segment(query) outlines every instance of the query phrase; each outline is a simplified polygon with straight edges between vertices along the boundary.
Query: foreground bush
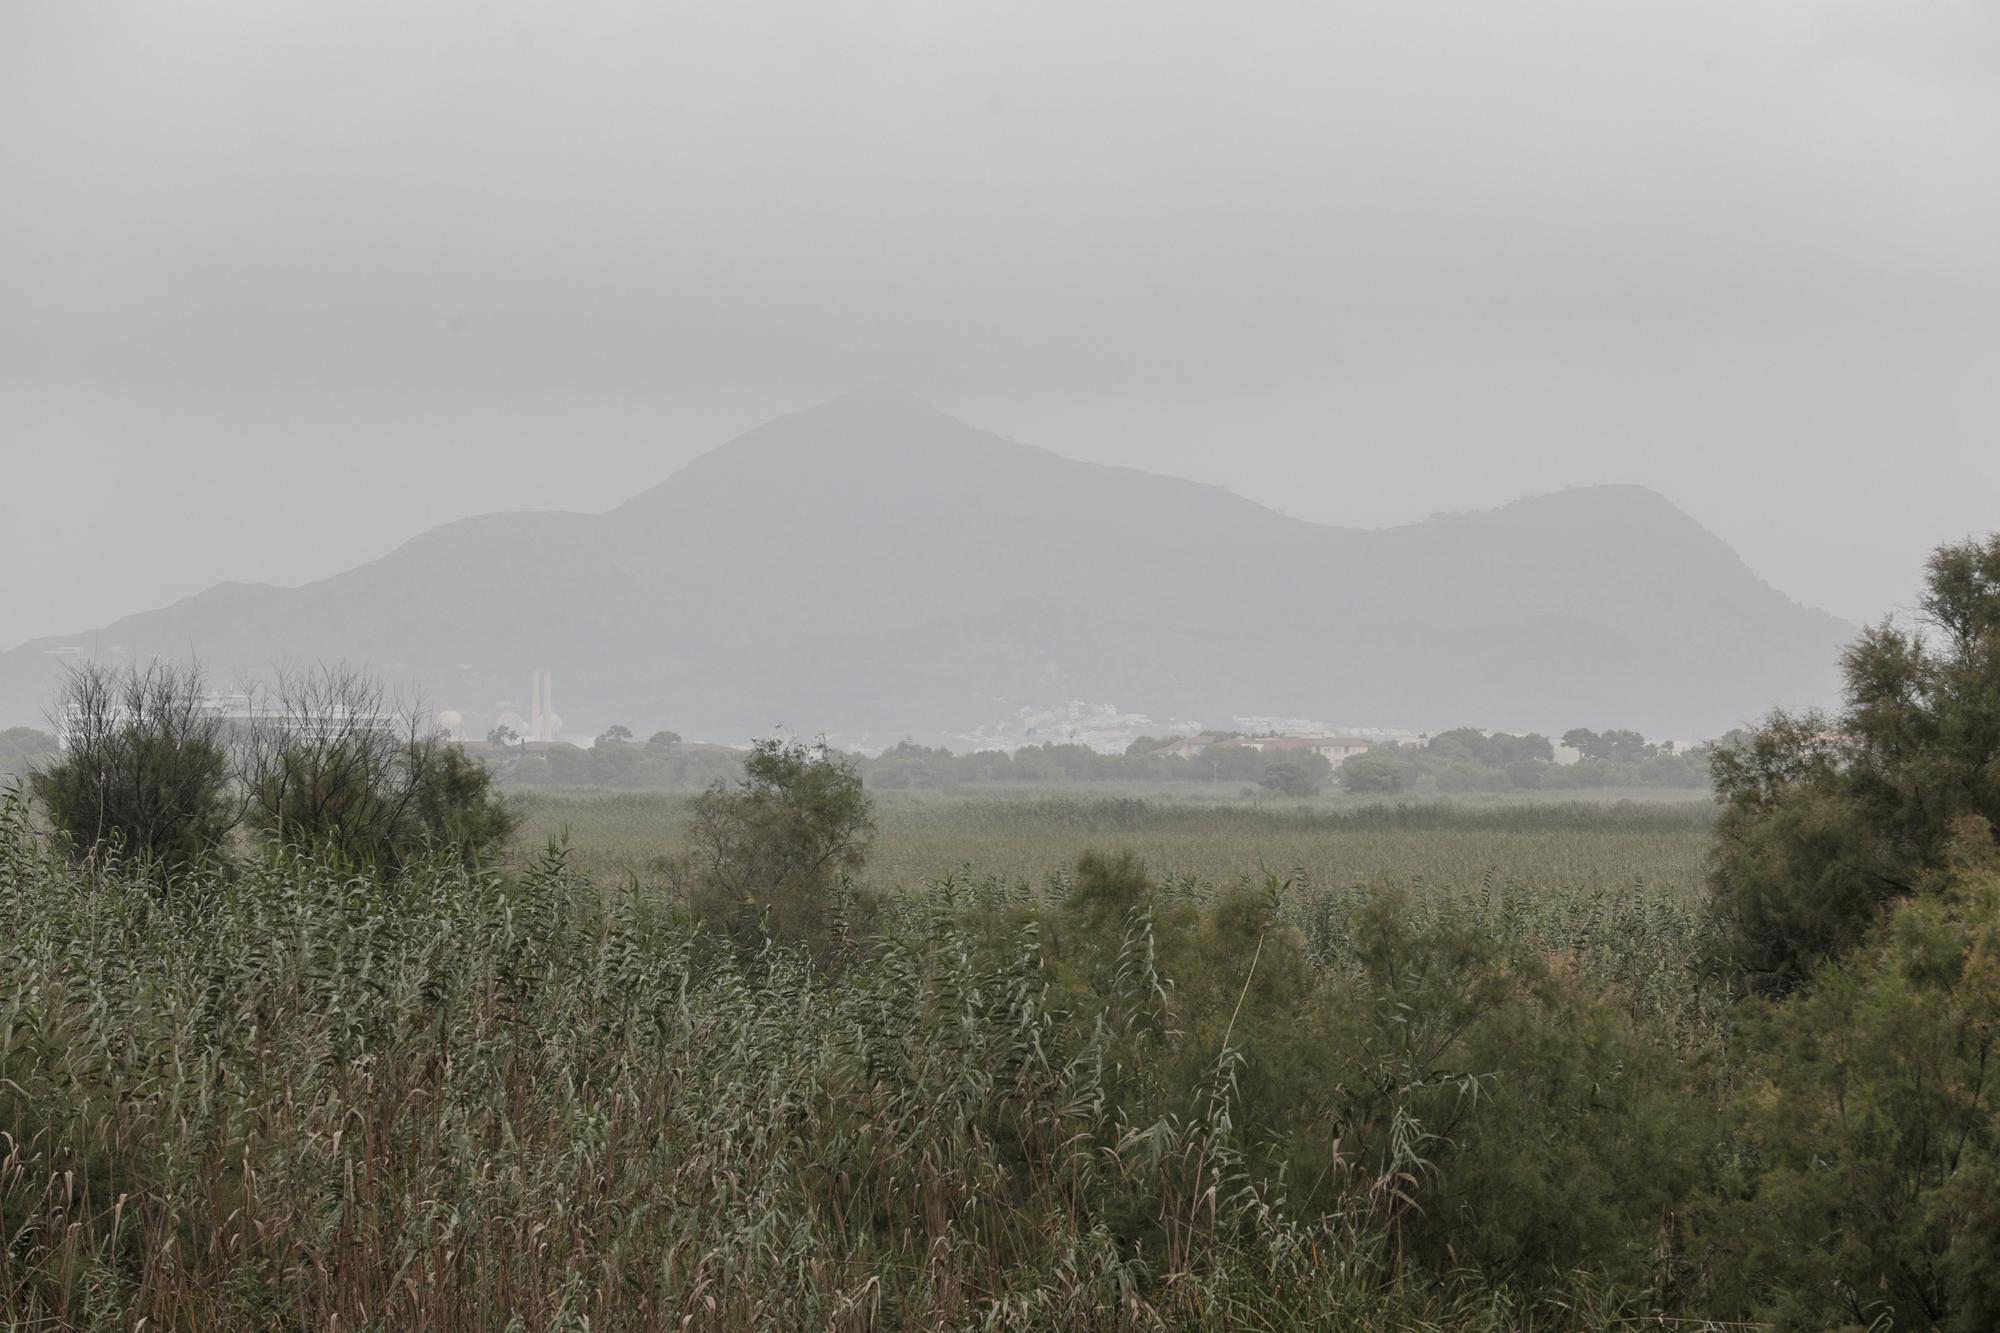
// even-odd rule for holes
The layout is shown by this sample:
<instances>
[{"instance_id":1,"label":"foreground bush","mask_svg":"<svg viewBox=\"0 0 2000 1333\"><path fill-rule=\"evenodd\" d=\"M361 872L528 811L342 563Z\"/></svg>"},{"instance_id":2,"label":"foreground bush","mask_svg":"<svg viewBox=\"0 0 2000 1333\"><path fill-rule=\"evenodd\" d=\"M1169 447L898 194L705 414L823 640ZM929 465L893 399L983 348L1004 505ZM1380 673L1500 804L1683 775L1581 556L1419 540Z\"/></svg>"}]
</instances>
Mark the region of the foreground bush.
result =
<instances>
[{"instance_id":1,"label":"foreground bush","mask_svg":"<svg viewBox=\"0 0 2000 1333\"><path fill-rule=\"evenodd\" d=\"M1898 904L1853 957L1820 973L1794 1000L1770 1007L1758 1037L1755 1076L1743 1093L1747 1173L1713 1228L1710 1244L1733 1259L1719 1270L1738 1284L1730 1296L1740 1309L1794 1328L1938 1327L1968 1331L2000 1328L2000 855L1983 820L1962 821L1944 887Z\"/></svg>"},{"instance_id":2,"label":"foreground bush","mask_svg":"<svg viewBox=\"0 0 2000 1333\"><path fill-rule=\"evenodd\" d=\"M1820 963L1839 958L1862 942L1886 912L1944 869L1955 830L1967 815L2000 827L2000 537L1939 547L1929 561L1922 607L1930 635L1885 625L1865 631L1843 656L1846 706L1838 716L1774 714L1749 742L1717 751L1713 769L1722 806L1711 884L1718 918L1725 926L1723 958L1754 991L1779 994L1802 984Z\"/></svg>"},{"instance_id":3,"label":"foreground bush","mask_svg":"<svg viewBox=\"0 0 2000 1333\"><path fill-rule=\"evenodd\" d=\"M1394 1248L1431 1273L1473 1270L1489 1288L1546 1290L1582 1270L1617 1285L1635 1311L1682 1299L1683 1269L1672 1211L1703 1188L1720 1143L1720 1122L1700 1104L1696 1081L1661 1036L1634 1020L1639 992L1591 977L1583 960L1545 948L1532 931L1502 930L1486 910L1421 908L1403 891L1371 890L1350 906L1318 969L1309 960L1308 937L1285 921L1286 882L1239 883L1202 902L1167 902L1131 857L1085 856L1064 905L1037 918L1053 998L1064 1011L1111 1034L1106 1094L1131 1122L1163 1122L1225 1070L1233 1101L1230 1139L1247 1176L1313 1216L1363 1216Z\"/></svg>"}]
</instances>

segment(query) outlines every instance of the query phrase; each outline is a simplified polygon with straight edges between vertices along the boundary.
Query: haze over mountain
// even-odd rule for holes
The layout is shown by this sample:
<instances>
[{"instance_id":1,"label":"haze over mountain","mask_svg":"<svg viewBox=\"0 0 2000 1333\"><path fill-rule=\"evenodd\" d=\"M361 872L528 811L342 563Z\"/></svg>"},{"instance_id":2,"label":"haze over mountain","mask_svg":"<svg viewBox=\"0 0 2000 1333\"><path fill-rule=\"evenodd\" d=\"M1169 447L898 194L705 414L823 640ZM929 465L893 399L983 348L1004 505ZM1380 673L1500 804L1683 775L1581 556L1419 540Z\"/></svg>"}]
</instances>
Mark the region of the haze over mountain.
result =
<instances>
[{"instance_id":1,"label":"haze over mountain","mask_svg":"<svg viewBox=\"0 0 2000 1333\"><path fill-rule=\"evenodd\" d=\"M0 724L39 719L64 654L198 656L218 680L263 673L275 662L360 662L464 715L474 735L524 703L531 670L552 669L568 734L591 734L612 722L734 741L787 725L799 734L940 739L1027 708L1080 699L1215 725L1241 715L1300 715L1382 727L1625 725L1672 736L1715 734L1771 706L1830 700L1846 623L1796 604L1757 578L1727 545L1654 493L1638 487L1586 487L1381 531L1337 528L1292 519L1214 487L1069 459L968 426L891 386L872 386L749 431L608 513L497 513L440 527L357 569L297 588L229 583L85 634L31 642L0 656Z\"/></svg>"}]
</instances>

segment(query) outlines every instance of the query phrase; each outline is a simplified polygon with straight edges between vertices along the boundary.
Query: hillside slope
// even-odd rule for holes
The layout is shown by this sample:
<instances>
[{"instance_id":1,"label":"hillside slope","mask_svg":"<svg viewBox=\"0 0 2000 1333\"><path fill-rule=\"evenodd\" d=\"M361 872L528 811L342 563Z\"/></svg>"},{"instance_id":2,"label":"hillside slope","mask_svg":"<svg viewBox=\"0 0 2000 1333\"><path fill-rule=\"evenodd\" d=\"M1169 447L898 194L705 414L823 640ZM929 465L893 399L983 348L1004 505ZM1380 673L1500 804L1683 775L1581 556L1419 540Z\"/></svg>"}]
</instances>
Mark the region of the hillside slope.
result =
<instances>
[{"instance_id":1,"label":"hillside slope","mask_svg":"<svg viewBox=\"0 0 2000 1333\"><path fill-rule=\"evenodd\" d=\"M363 661L483 728L505 708L522 706L531 669L552 669L569 730L589 733L612 721L734 739L786 725L801 733L939 736L1029 707L1077 698L1216 723L1238 714L1307 715L1388 726L1621 724L1677 735L1717 732L1778 703L1828 700L1845 623L1795 604L1754 576L1728 546L1655 494L1635 487L1585 488L1382 531L1339 529L1291 519L1214 487L1070 460L972 428L897 390L879 385L755 428L607 514L494 514L443 526L358 569L296 589L230 584L80 636L38 641L0 655L0 725L39 717L62 649L199 655L217 677L264 671L272 662Z\"/></svg>"}]
</instances>

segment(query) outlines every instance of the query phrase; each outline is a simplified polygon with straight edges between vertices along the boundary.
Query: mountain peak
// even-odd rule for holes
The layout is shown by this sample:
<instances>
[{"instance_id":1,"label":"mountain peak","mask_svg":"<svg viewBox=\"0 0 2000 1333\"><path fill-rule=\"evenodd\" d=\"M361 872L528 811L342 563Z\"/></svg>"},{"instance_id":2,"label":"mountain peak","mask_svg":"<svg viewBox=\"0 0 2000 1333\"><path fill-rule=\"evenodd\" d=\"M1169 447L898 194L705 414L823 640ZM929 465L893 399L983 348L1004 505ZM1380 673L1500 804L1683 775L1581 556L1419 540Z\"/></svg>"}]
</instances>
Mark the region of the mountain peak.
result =
<instances>
[{"instance_id":1,"label":"mountain peak","mask_svg":"<svg viewBox=\"0 0 2000 1333\"><path fill-rule=\"evenodd\" d=\"M964 432L973 429L898 383L884 379L865 382L834 397L783 416L748 433L756 437L788 423L808 426L814 430L850 433L859 430L896 432L934 430L946 425Z\"/></svg>"},{"instance_id":2,"label":"mountain peak","mask_svg":"<svg viewBox=\"0 0 2000 1333\"><path fill-rule=\"evenodd\" d=\"M747 737L779 717L832 731L954 735L1021 707L1081 698L1161 716L1336 715L1364 725L1431 727L1462 718L1516 730L1608 720L1665 735L1717 732L1777 702L1826 699L1844 625L1789 604L1666 500L1640 487L1588 487L1397 529L1358 532L1293 521L1214 487L1064 458L959 421L902 387L877 381L751 430L606 515L496 515L444 527L367 566L297 589L262 590L252 616L236 590L220 590L107 629L107 644L190 644L219 675L259 673L284 656L372 662L474 720L500 716L530 669L562 674L577 717ZM48 695L56 651L89 649L51 641L0 654L0 721L33 716Z\"/></svg>"},{"instance_id":3,"label":"mountain peak","mask_svg":"<svg viewBox=\"0 0 2000 1333\"><path fill-rule=\"evenodd\" d=\"M892 469L943 465L944 460L1025 448L961 421L908 390L889 381L872 381L809 407L783 415L738 436L690 463L681 476L720 478L740 469L776 469L802 477L830 468Z\"/></svg>"},{"instance_id":4,"label":"mountain peak","mask_svg":"<svg viewBox=\"0 0 2000 1333\"><path fill-rule=\"evenodd\" d=\"M1671 536L1687 539L1697 538L1722 545L1722 540L1665 495L1644 485L1624 483L1577 486L1518 500L1491 512L1498 520L1530 523L1553 530L1625 544L1647 537L1663 541Z\"/></svg>"},{"instance_id":5,"label":"mountain peak","mask_svg":"<svg viewBox=\"0 0 2000 1333\"><path fill-rule=\"evenodd\" d=\"M915 394L899 383L888 379L876 379L863 382L830 400L821 406L847 405L897 407L917 407L932 410L936 410L928 401Z\"/></svg>"}]
</instances>

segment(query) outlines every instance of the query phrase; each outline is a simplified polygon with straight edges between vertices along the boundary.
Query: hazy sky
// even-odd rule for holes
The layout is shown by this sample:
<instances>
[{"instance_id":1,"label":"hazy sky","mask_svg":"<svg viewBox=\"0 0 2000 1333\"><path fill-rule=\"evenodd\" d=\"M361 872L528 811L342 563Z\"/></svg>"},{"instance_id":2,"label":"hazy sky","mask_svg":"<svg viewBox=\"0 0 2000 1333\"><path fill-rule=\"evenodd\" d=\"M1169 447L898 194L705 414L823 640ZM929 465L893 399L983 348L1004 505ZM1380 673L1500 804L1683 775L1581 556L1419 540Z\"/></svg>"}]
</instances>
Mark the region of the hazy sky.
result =
<instances>
[{"instance_id":1,"label":"hazy sky","mask_svg":"<svg viewBox=\"0 0 2000 1333\"><path fill-rule=\"evenodd\" d=\"M1859 620L1906 602L1931 544L2000 526L2000 5L1990 0L1402 0L1176 4L1166 0L717 0L313 0L0 0L0 477L8 574L0 584L0 644L88 627L231 578L291 583L339 571L445 519L506 507L607 508L734 432L869 379L892 378L969 420L1067 454L1213 481L1302 517L1372 527L1588 482L1650 484L1732 542L1765 578L1802 600Z\"/></svg>"}]
</instances>

